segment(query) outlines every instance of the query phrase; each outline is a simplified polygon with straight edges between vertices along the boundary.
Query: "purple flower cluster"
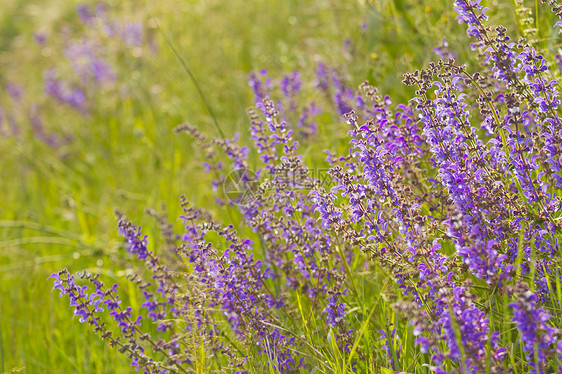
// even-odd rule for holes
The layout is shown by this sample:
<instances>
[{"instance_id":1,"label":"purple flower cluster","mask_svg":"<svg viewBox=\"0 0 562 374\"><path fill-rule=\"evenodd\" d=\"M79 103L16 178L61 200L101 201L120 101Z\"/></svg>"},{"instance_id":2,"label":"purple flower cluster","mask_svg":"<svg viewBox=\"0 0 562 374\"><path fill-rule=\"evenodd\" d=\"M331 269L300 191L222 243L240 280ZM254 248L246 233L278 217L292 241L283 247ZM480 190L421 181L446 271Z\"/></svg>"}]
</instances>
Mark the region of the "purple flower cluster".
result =
<instances>
[{"instance_id":1,"label":"purple flower cluster","mask_svg":"<svg viewBox=\"0 0 562 374\"><path fill-rule=\"evenodd\" d=\"M7 137L20 138L25 129L25 125L29 124L35 138L55 149L65 144L69 141L70 137L66 136L64 138L56 133L52 133L45 125L45 120L42 106L34 102L28 104L25 90L21 85L8 82L5 87L5 91L9 99L4 101L5 107L0 107L0 135ZM77 107L81 106L83 97L81 91L74 91L68 87L63 87L53 80L52 77L47 77L50 81L50 89L60 97L66 96Z\"/></svg>"},{"instance_id":2,"label":"purple flower cluster","mask_svg":"<svg viewBox=\"0 0 562 374\"><path fill-rule=\"evenodd\" d=\"M277 82L268 76L267 70L263 69L259 73L251 73L249 76L249 86L252 87L255 102L257 106L262 106L263 102L271 100L276 109L283 121L292 125L291 129L297 133L300 139L309 140L317 134L317 125L315 117L322 113L322 108L313 101L309 102L303 102L302 81L298 70L286 75Z\"/></svg>"},{"instance_id":3,"label":"purple flower cluster","mask_svg":"<svg viewBox=\"0 0 562 374\"><path fill-rule=\"evenodd\" d=\"M55 70L49 70L44 73L45 87L45 93L51 96L59 102L66 104L82 113L87 113L87 106L86 95L83 89L78 86L73 86L67 82L57 77L57 74Z\"/></svg>"},{"instance_id":4,"label":"purple flower cluster","mask_svg":"<svg viewBox=\"0 0 562 374\"><path fill-rule=\"evenodd\" d=\"M544 309L537 306L538 296L520 284L515 289L517 300L508 305L513 309L513 321L521 335L522 343L528 363L531 368L530 373L545 373L549 371L549 367L547 359L547 355L559 356L562 355L562 336L560 331L551 326L548 322L551 317L549 313ZM560 372L562 366L558 366Z\"/></svg>"},{"instance_id":5,"label":"purple flower cluster","mask_svg":"<svg viewBox=\"0 0 562 374\"><path fill-rule=\"evenodd\" d=\"M122 58L123 43L132 50L132 54L136 59L141 55L143 46L146 41L143 23L116 17L105 3L99 2L95 5L82 4L77 7L76 11L82 22L81 26L65 24L58 33L52 35L39 31L34 35L38 50L50 52L45 56L53 55L53 61L47 64L47 68L43 70L43 92L45 96L31 100L25 93L24 87L13 82L7 82L5 88L7 99L3 101L0 117L0 135L20 139L28 133L55 150L70 142L74 135L61 133L60 129L54 130L43 114L51 112L49 106L54 102L61 104L55 107L67 107L87 118L96 104L101 93L123 94L126 87L122 84L118 93L116 89L118 73L116 65L117 60ZM57 48L58 43L63 48Z\"/></svg>"},{"instance_id":6,"label":"purple flower cluster","mask_svg":"<svg viewBox=\"0 0 562 374\"><path fill-rule=\"evenodd\" d=\"M143 373L165 373L175 370L175 366L168 366L155 362L144 353L145 349L142 344L137 343L137 339L149 341L155 351L161 350L161 343L155 343L144 333L140 329L142 316L133 317L131 307L122 308L118 293L118 286L116 285L109 289L105 288L103 283L98 279L99 275L94 276L84 273L80 277L86 279L93 285L94 289L90 294L88 286L84 285L80 286L75 281L75 277L65 269L49 276L55 280L53 290L59 290L61 297L68 296L70 300L70 306L74 308L74 315L78 316L80 323L87 323L93 326L94 331L98 333L102 339L107 341L111 346L118 347L121 352L129 355L136 370L143 369ZM109 328L101 316L106 309L119 328L120 333L116 333Z\"/></svg>"},{"instance_id":7,"label":"purple flower cluster","mask_svg":"<svg viewBox=\"0 0 562 374\"><path fill-rule=\"evenodd\" d=\"M87 114L92 105L91 100L101 91L105 91L115 85L117 78L117 73L113 61L120 52L113 45L116 41L132 48L141 48L145 39L142 23L119 19L115 19L111 14L108 7L101 2L96 5L84 4L77 6L76 10L86 30L80 38L74 38L70 35L66 35L64 54L74 73L74 77L64 76L60 72L60 68L50 68L44 72L45 92L59 102L67 105L77 110L83 114ZM44 44L46 40L42 39L40 44Z\"/></svg>"},{"instance_id":8,"label":"purple flower cluster","mask_svg":"<svg viewBox=\"0 0 562 374\"><path fill-rule=\"evenodd\" d=\"M93 276L94 297L65 271L55 275L55 287L68 295L80 319L101 327L104 305L128 342L135 364L148 370L188 371L198 367L201 354L212 355L234 372L271 371L291 373L307 370L333 370L326 362L345 362L347 367L362 373L382 366L402 373L422 363L436 373L505 373L513 364L535 373L559 372L562 348L559 318L552 311L560 311L560 233L562 229L561 125L558 86L537 43L512 42L504 27L489 28L486 10L478 0L457 0L454 7L478 54L481 70L476 72L456 63L445 41L435 51L442 59L404 76L404 84L417 87L415 96L405 104L393 104L393 100L365 82L356 91L348 87L341 70L319 63L313 85L324 99L317 104L303 99L308 86L302 74L294 71L276 81L265 70L249 75L255 103L248 111L252 147L240 144L239 139L211 139L195 126L181 125L175 131L188 133L203 153L206 170L213 175L212 187L220 194L220 217L193 207L182 197L182 231L176 234L171 225L163 223L167 252L157 255L140 229L121 217L118 225L129 252L144 265L131 278L144 298L140 312L120 307L115 288L107 292ZM326 175L316 174L298 141L313 145L320 105L333 114L342 133L347 134L346 144L328 152ZM155 323L155 331L143 333L143 320L132 317L136 313ZM368 332L378 332L382 340L374 345ZM234 215L237 225L223 222ZM92 15L85 11L83 18L92 23ZM379 285L379 273L389 284ZM237 193L226 193L234 184Z\"/></svg>"}]
</instances>

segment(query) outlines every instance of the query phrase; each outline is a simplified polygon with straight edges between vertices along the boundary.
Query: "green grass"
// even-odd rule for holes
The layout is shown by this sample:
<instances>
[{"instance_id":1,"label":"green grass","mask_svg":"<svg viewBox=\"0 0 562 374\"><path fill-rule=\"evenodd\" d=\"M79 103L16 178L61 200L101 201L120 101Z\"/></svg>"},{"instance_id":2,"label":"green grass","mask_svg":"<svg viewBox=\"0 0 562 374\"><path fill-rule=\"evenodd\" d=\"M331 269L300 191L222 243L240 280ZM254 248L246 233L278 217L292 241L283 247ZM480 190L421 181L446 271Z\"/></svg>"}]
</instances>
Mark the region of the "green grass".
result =
<instances>
[{"instance_id":1,"label":"green grass","mask_svg":"<svg viewBox=\"0 0 562 374\"><path fill-rule=\"evenodd\" d=\"M116 230L114 211L118 208L158 240L157 223L143 212L148 208L157 208L165 201L171 218L179 215L178 197L183 193L199 206L211 206L214 198L209 186L210 179L200 166L201 156L191 140L172 131L179 123L190 122L212 136L219 136L209 109L227 138L239 131L243 144L249 139L245 109L252 104L246 74L265 67L274 78L293 70L301 71L310 92L317 61L344 68L353 87L367 79L398 101L408 97L408 89L399 84L403 73L420 67L433 58L431 49L444 34L452 35L452 47L465 42L454 37L465 35L454 19L451 5L426 5L413 1L293 1L124 1L111 3L113 15L144 21L157 45L157 52L146 48L139 55L114 41L106 41L125 93L113 87L92 97L92 112L86 118L44 96L42 70L56 66L64 72L71 70L63 55L62 27L74 37L99 34L99 30L89 30L80 25L72 4L58 1L10 0L0 3L0 84L19 83L27 92L21 104L10 102L6 94L0 92L0 105L16 113L22 133L17 137L1 138L0 198L0 370L4 372L23 367L27 373L123 373L131 370L127 359L108 347L85 326L72 319L67 300L50 293L49 274L60 269L102 271L107 280L126 284L121 268L123 250ZM368 318L357 322L360 327L373 322L382 329L390 322L381 316L392 315L384 294L386 288L372 282L373 274L365 274L360 294L363 300L356 304ZM27 115L32 104L38 104L48 131L70 136L73 141L58 149L52 149L33 136ZM343 149L346 143L338 118L322 117L320 145ZM304 146L306 159L314 165L323 164L319 146ZM322 353L339 365L336 372L344 372L350 361L335 350ZM43 50L33 42L33 33L40 29L50 36ZM379 342L372 329L360 330L366 342ZM305 324L302 332L310 342L326 340L328 336L310 336ZM311 307L303 300L300 318L306 320ZM412 370L404 357L394 359L403 370ZM166 37L184 62L185 67L165 41ZM350 39L352 48L343 49L344 40ZM413 342L407 342L409 351L414 353ZM313 326L318 315L307 320ZM361 29L362 22L368 24L367 32ZM229 213L217 210L218 217Z\"/></svg>"}]
</instances>

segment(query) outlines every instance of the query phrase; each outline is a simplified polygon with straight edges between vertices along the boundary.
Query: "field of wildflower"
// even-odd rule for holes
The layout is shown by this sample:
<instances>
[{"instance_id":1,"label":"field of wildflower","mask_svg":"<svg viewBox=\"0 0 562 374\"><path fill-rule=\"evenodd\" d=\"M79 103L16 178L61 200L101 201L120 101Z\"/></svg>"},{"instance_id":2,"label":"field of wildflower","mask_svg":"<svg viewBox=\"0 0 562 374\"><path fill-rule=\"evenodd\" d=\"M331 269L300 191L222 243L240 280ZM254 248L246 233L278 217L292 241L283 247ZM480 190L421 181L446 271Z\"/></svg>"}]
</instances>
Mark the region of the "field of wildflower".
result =
<instances>
[{"instance_id":1,"label":"field of wildflower","mask_svg":"<svg viewBox=\"0 0 562 374\"><path fill-rule=\"evenodd\" d=\"M559 90L562 77L562 5L553 0L457 0L434 2L407 0L244 0L111 1L5 0L0 3L0 253L0 373L433 373L562 373L562 113Z\"/></svg>"}]
</instances>

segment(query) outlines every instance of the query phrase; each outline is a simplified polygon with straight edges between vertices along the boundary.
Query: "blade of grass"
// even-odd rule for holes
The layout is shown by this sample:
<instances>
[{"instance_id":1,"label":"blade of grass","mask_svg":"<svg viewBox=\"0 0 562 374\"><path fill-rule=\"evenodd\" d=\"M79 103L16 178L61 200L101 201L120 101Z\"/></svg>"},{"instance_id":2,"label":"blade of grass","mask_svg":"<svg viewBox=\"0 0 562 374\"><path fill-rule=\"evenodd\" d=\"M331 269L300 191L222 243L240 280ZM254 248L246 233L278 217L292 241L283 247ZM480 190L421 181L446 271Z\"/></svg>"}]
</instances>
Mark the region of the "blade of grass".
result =
<instances>
[{"instance_id":1,"label":"blade of grass","mask_svg":"<svg viewBox=\"0 0 562 374\"><path fill-rule=\"evenodd\" d=\"M347 361L346 368L350 366L351 362L352 359L356 351L360 341L362 337L365 332L378 303L378 299L373 305L368 316L363 323L353 345L351 350ZM380 294L379 296L379 301L380 299Z\"/></svg>"},{"instance_id":2,"label":"blade of grass","mask_svg":"<svg viewBox=\"0 0 562 374\"><path fill-rule=\"evenodd\" d=\"M158 30L162 35L168 46L169 46L173 53L189 76L202 100L204 105L220 135L224 139L225 137L223 131L214 113L203 92L197 80L185 61L182 57L177 51L171 42L165 34L157 24Z\"/></svg>"}]
</instances>

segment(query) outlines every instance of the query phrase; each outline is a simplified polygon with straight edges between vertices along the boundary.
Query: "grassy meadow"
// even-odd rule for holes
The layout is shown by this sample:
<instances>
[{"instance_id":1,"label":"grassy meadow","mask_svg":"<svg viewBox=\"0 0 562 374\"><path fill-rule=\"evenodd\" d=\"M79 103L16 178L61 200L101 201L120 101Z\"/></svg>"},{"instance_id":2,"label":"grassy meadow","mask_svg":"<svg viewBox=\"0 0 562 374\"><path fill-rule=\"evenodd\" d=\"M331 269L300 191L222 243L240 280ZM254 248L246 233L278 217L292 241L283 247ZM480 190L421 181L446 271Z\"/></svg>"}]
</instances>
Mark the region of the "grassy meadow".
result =
<instances>
[{"instance_id":1,"label":"grassy meadow","mask_svg":"<svg viewBox=\"0 0 562 374\"><path fill-rule=\"evenodd\" d=\"M117 230L116 210L122 212L149 235L149 248L157 253L163 249L154 244L163 241L157 222L146 210L165 211L174 227L181 227L179 198L183 193L192 204L208 209L219 220L233 224L241 236L253 236L237 209L216 204L217 193L211 187L212 176L205 171L203 154L191 137L173 132L178 125L188 122L210 137L236 137L245 145L251 144L250 123L245 109L254 105L248 74L265 69L274 80L297 70L302 77L302 100L318 102L327 107L331 104L315 88L315 72L319 63L338 68L348 85L354 89L367 80L396 103L407 103L416 90L401 83L404 73L422 68L437 57L433 50L445 35L459 62L475 68L478 64L468 45L465 28L457 22L452 2L422 2L410 0L351 1L329 0L239 0L117 1L95 2L44 0L5 0L0 3L0 189L0 373L134 373L129 360L74 318L66 298L59 298L48 275L65 268L72 272L86 270L100 274L107 283L120 283L122 299L134 306L142 304L140 292L125 279L130 267L126 250ZM309 168L327 168L325 148L345 154L349 143L347 128L339 115L327 110L317 117L318 132L314 141L301 143L300 150ZM382 327L399 318L386 294L398 291L383 271L367 270L355 278L362 281L363 317L373 311L372 324ZM88 44L112 71L104 82L78 76L75 64L81 64L68 48ZM114 35L97 19L83 22L77 9L88 4L91 10L103 3L105 20L124 29L133 24L142 31L141 42ZM46 83L50 74L83 89L84 100L74 107L46 92ZM403 357L393 357L395 371L372 365L379 372L429 372L430 359L419 359L413 367L408 356L417 352L412 342L405 342ZM491 24L502 22L513 34L521 33L513 2L491 1ZM539 36L552 51L557 47L551 29L539 29ZM555 24L547 5L539 13L544 24ZM317 372L348 372L335 364L333 370L317 368ZM326 336L310 336L310 342L321 342ZM255 162L257 155L251 150L249 160Z\"/></svg>"}]
</instances>

